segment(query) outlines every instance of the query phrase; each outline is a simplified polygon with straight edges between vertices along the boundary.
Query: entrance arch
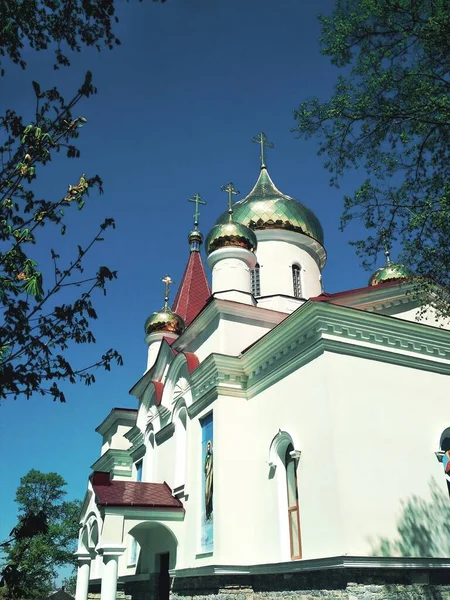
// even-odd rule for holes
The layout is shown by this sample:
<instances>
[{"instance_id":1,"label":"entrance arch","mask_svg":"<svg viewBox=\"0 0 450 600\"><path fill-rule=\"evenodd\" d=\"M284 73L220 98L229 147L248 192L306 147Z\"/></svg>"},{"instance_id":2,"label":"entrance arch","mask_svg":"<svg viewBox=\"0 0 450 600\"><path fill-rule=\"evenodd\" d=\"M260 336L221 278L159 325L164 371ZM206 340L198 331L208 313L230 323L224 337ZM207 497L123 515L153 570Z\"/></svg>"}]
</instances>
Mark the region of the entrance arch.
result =
<instances>
[{"instance_id":1,"label":"entrance arch","mask_svg":"<svg viewBox=\"0 0 450 600\"><path fill-rule=\"evenodd\" d=\"M178 542L176 537L170 529L159 522L148 521L139 524L132 528L129 533L136 541L138 545L138 551L136 569L136 575L148 574L151 587L153 587L155 593L154 597L160 600L169 600L170 586L170 581L169 570L174 569L176 565L177 557L177 550Z\"/></svg>"}]
</instances>

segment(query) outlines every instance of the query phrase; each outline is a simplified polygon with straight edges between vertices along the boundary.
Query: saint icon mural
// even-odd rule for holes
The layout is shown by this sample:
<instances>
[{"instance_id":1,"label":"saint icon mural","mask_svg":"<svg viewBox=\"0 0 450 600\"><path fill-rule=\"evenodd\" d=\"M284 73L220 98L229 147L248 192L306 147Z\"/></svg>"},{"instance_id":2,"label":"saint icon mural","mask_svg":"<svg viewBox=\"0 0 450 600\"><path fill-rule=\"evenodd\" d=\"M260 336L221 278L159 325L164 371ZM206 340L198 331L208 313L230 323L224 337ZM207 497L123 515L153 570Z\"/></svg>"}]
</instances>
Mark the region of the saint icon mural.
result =
<instances>
[{"instance_id":1,"label":"saint icon mural","mask_svg":"<svg viewBox=\"0 0 450 600\"><path fill-rule=\"evenodd\" d=\"M201 525L201 548L202 552L212 552L213 548L213 489L213 479L214 475L213 458L213 420L212 413L201 420L202 438L202 502Z\"/></svg>"},{"instance_id":2,"label":"saint icon mural","mask_svg":"<svg viewBox=\"0 0 450 600\"><path fill-rule=\"evenodd\" d=\"M211 519L213 510L213 452L211 439L207 441L206 447L206 451L204 468L205 484L205 516L207 522Z\"/></svg>"}]
</instances>

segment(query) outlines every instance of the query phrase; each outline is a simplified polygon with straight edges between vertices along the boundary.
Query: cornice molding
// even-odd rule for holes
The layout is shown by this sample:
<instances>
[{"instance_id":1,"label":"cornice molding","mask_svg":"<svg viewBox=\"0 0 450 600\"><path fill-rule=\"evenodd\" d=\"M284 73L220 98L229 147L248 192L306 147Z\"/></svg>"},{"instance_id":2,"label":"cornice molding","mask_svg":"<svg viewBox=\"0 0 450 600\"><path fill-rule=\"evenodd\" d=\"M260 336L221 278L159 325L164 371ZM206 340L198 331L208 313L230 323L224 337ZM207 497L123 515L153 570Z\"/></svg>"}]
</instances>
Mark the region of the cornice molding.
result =
<instances>
[{"instance_id":1,"label":"cornice molding","mask_svg":"<svg viewBox=\"0 0 450 600\"><path fill-rule=\"evenodd\" d=\"M114 476L131 477L132 473L132 458L129 450L115 449L109 449L90 467L94 471L100 471L112 473Z\"/></svg>"},{"instance_id":2,"label":"cornice molding","mask_svg":"<svg viewBox=\"0 0 450 600\"><path fill-rule=\"evenodd\" d=\"M286 313L279 312L264 308L246 304L220 299L212 299L210 302L176 341L173 346L177 351L189 350L190 344L206 330L212 324L222 319L227 320L234 320L262 326L274 326L278 324L286 317Z\"/></svg>"},{"instance_id":3,"label":"cornice molding","mask_svg":"<svg viewBox=\"0 0 450 600\"><path fill-rule=\"evenodd\" d=\"M119 507L110 506L106 507L103 507L105 516L110 515L118 515L138 521L139 519L147 521L183 521L185 516L185 512L184 508L179 508L165 509L146 507L139 507L121 506Z\"/></svg>"},{"instance_id":4,"label":"cornice molding","mask_svg":"<svg viewBox=\"0 0 450 600\"><path fill-rule=\"evenodd\" d=\"M260 575L282 573L297 573L313 571L336 569L381 569L398 570L402 569L415 570L427 570L446 569L450 568L450 558L419 558L355 556L346 556L341 556L313 559L308 559L285 562L250 565L208 565L200 567L183 569L175 569L170 571L171 576L176 578L218 575Z\"/></svg>"},{"instance_id":5,"label":"cornice molding","mask_svg":"<svg viewBox=\"0 0 450 600\"><path fill-rule=\"evenodd\" d=\"M260 339L241 355L237 357L214 354L209 355L192 374L193 404L189 412L193 416L220 395L251 398L273 384L327 351L433 372L450 375L450 333L445 330L380 314L376 314L342 306L308 301Z\"/></svg>"},{"instance_id":6,"label":"cornice molding","mask_svg":"<svg viewBox=\"0 0 450 600\"><path fill-rule=\"evenodd\" d=\"M134 445L138 446L144 442L144 437L142 432L140 428L136 426L135 426L127 432L124 436L134 447Z\"/></svg>"}]
</instances>

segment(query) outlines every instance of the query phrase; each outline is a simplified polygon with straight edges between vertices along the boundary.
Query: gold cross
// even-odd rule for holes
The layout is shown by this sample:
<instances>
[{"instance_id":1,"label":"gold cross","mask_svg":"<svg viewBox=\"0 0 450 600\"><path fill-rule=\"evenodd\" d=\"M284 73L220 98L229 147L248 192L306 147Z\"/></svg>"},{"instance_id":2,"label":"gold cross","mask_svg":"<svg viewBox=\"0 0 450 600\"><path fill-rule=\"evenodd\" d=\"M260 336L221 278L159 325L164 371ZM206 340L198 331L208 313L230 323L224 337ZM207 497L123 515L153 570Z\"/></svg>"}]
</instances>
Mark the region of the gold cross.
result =
<instances>
[{"instance_id":1,"label":"gold cross","mask_svg":"<svg viewBox=\"0 0 450 600\"><path fill-rule=\"evenodd\" d=\"M198 209L199 204L204 205L206 205L206 201L202 201L200 194L196 193L193 197L188 199L189 202L191 202L195 203L194 224L195 229L199 228L198 227L198 219L200 215L199 207Z\"/></svg>"},{"instance_id":2,"label":"gold cross","mask_svg":"<svg viewBox=\"0 0 450 600\"><path fill-rule=\"evenodd\" d=\"M233 183L230 181L227 185L221 186L221 190L227 192L228 194L228 209L230 221L232 220L233 204L233 195L236 195L240 193L240 192L233 187Z\"/></svg>"},{"instance_id":3,"label":"gold cross","mask_svg":"<svg viewBox=\"0 0 450 600\"><path fill-rule=\"evenodd\" d=\"M274 144L270 142L267 141L267 137L265 133L261 132L256 136L250 139L252 140L250 141L260 144L260 152L261 164L261 168L265 167L265 152L264 148L266 147L270 148L274 148Z\"/></svg>"},{"instance_id":4,"label":"gold cross","mask_svg":"<svg viewBox=\"0 0 450 600\"><path fill-rule=\"evenodd\" d=\"M163 279L162 277L162 282L165 283L165 295L164 308L167 309L168 307L168 303L170 290L170 286L174 283L170 276L166 275Z\"/></svg>"}]
</instances>

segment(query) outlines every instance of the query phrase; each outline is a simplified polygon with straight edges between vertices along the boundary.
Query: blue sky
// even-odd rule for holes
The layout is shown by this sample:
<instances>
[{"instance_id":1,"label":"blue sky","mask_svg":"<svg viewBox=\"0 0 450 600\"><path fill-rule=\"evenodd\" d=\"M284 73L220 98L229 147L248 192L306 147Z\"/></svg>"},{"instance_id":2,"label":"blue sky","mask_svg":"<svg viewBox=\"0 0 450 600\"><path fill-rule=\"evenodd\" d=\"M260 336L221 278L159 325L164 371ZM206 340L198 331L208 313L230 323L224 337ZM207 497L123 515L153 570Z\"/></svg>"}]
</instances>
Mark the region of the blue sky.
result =
<instances>
[{"instance_id":1,"label":"blue sky","mask_svg":"<svg viewBox=\"0 0 450 600\"><path fill-rule=\"evenodd\" d=\"M38 396L0 404L2 468L0 540L5 538L15 523L16 509L13 500L20 477L32 468L60 473L68 482L68 498L83 497L91 465L99 455L101 438L94 430L112 407L137 407L128 391L145 370L146 354L143 325L147 315L163 304L163 284L159 281L167 272L178 283L188 258L187 235L192 225L193 205L186 200L198 191L209 204L201 210L200 227L205 235L226 206L226 196L219 187L231 180L243 196L251 190L259 172L259 150L249 139L263 130L277 147L268 153L268 169L277 187L312 208L322 223L329 260L324 272L325 290L331 292L366 285L369 274L362 269L348 241L361 235L356 226L341 234L338 229L344 193L352 191L363 174L349 174L339 190L329 187L329 177L317 152L317 142L298 140L290 130L296 125L291 111L308 96L328 97L338 72L319 51L320 26L316 16L331 13L332 0L168 0L165 4L118 0L120 23L116 30L123 44L112 51L84 50L73 58L73 67L54 72L52 54L27 53L28 69L24 72L11 66L1 81L0 108L11 107L31 117L33 106L32 78L45 87L55 85L69 95L77 89L87 68L93 71L98 94L80 106L79 114L89 119L80 136L81 159L59 160L38 174L37 186L55 200L65 193L68 183L76 183L81 173L99 173L104 181L104 196L92 195L85 209L71 217L66 238L47 228L43 245L61 248L63 256L70 257L78 244L87 244L105 217L114 217L117 225L86 263L94 270L101 263L119 271L119 279L109 286L107 297L98 296L95 303L100 319L94 324L97 346L71 349L68 356L78 366L93 359L106 349L114 346L122 353L125 365L108 373L99 373L96 386L64 386L68 402L64 406Z\"/></svg>"}]
</instances>

